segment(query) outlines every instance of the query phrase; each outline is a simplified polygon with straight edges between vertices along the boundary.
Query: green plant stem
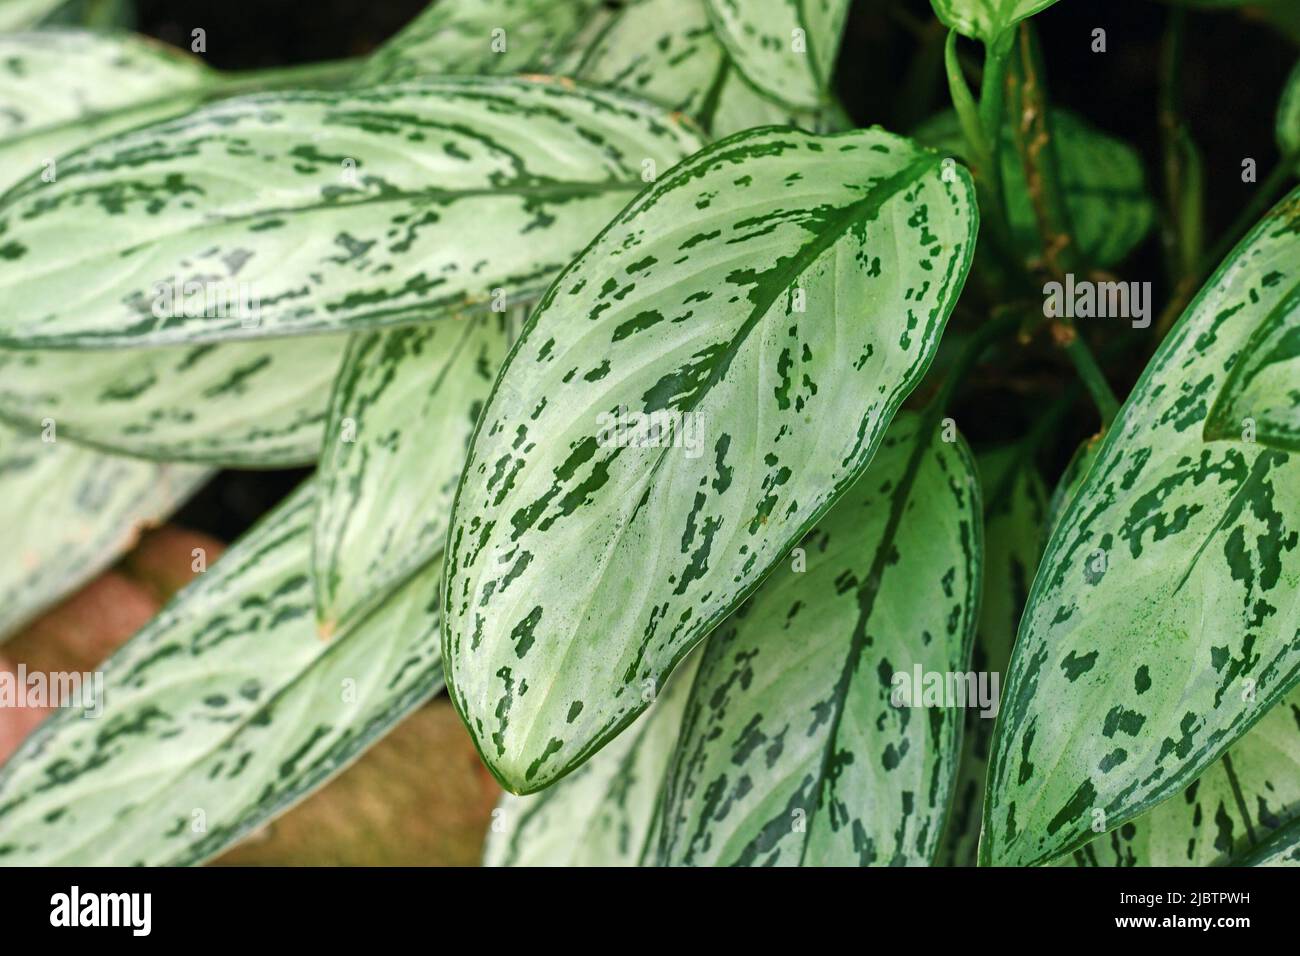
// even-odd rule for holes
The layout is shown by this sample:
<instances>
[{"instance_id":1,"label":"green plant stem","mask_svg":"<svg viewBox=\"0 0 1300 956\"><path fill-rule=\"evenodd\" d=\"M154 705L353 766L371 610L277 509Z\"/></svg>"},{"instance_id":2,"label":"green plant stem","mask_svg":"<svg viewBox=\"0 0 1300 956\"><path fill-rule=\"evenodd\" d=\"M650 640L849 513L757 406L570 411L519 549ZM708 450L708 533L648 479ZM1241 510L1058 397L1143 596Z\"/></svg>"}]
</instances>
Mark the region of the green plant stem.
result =
<instances>
[{"instance_id":1,"label":"green plant stem","mask_svg":"<svg viewBox=\"0 0 1300 956\"><path fill-rule=\"evenodd\" d=\"M989 68L1005 69L1005 58L997 64L986 63L982 84L982 102L978 105L966 82L956 45L958 37L955 31L949 31L944 48L944 59L951 98L974 169L979 190L982 215L982 243L988 241L995 258L1005 261L1013 272L1021 267L1014 255L999 159L986 130L986 113L994 108L986 104L996 101L1001 106L1001 97L991 97L989 91ZM1000 90L1003 82L999 80L995 85Z\"/></svg>"},{"instance_id":2,"label":"green plant stem","mask_svg":"<svg viewBox=\"0 0 1300 956\"><path fill-rule=\"evenodd\" d=\"M1043 247L1044 265L1058 281L1078 266L1069 214L1060 180L1059 168L1040 53L1032 26L1025 21L1019 28L1019 56L1012 65L1015 94L1012 99L1020 120L1012 126L1025 175L1028 192Z\"/></svg>"},{"instance_id":3,"label":"green plant stem","mask_svg":"<svg viewBox=\"0 0 1300 956\"><path fill-rule=\"evenodd\" d=\"M1166 262L1166 271L1172 286L1179 287L1195 272L1203 251L1203 214L1204 196L1202 166L1200 155L1182 114L1179 81L1182 74L1186 11L1178 6L1171 10L1161 52L1158 122L1163 153L1165 215L1162 230L1162 241Z\"/></svg>"},{"instance_id":4,"label":"green plant stem","mask_svg":"<svg viewBox=\"0 0 1300 956\"><path fill-rule=\"evenodd\" d=\"M951 99L965 140L979 168L979 172L983 175L990 160L990 148L985 138L980 112L963 74L957 51L957 33L950 30L945 42L944 57Z\"/></svg>"},{"instance_id":5,"label":"green plant stem","mask_svg":"<svg viewBox=\"0 0 1300 956\"><path fill-rule=\"evenodd\" d=\"M988 152L988 178L998 220L1009 234L1009 219L1005 198L1005 186L1001 160L1002 134L1005 111L1007 68L1015 33L1010 32L1001 36L987 46L981 85L979 108L979 119Z\"/></svg>"},{"instance_id":6,"label":"green plant stem","mask_svg":"<svg viewBox=\"0 0 1300 956\"><path fill-rule=\"evenodd\" d=\"M1064 349L1074 365L1080 379L1089 393L1100 414L1103 431L1110 427L1118 413L1120 405L1096 358L1073 324L1069 325L1065 336Z\"/></svg>"},{"instance_id":7,"label":"green plant stem","mask_svg":"<svg viewBox=\"0 0 1300 956\"><path fill-rule=\"evenodd\" d=\"M1178 286L1155 326L1158 341L1164 337L1183 312L1197 291L1217 267L1275 203L1300 164L1300 153L1287 155L1260 186L1252 200L1211 250L1202 257L1194 272L1188 274Z\"/></svg>"}]
</instances>

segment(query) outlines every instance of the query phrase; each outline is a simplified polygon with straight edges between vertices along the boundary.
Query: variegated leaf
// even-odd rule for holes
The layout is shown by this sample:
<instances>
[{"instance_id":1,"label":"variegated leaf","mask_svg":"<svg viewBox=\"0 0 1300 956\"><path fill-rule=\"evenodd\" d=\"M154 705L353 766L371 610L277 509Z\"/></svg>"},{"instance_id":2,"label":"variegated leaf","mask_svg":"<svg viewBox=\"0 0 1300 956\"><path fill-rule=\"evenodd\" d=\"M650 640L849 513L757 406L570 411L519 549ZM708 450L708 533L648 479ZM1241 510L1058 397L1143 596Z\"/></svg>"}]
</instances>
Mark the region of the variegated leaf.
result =
<instances>
[{"instance_id":1,"label":"variegated leaf","mask_svg":"<svg viewBox=\"0 0 1300 956\"><path fill-rule=\"evenodd\" d=\"M1096 839L1075 852L1070 862L1087 866L1207 866L1241 863L1289 824L1300 823L1300 691L1293 691L1288 698L1278 703L1218 761L1180 793L1170 797L1148 813Z\"/></svg>"},{"instance_id":2,"label":"variegated leaf","mask_svg":"<svg viewBox=\"0 0 1300 956\"><path fill-rule=\"evenodd\" d=\"M990 43L1021 21L1053 5L1058 0L930 0L939 20L962 35Z\"/></svg>"},{"instance_id":3,"label":"variegated leaf","mask_svg":"<svg viewBox=\"0 0 1300 956\"><path fill-rule=\"evenodd\" d=\"M1293 200L1273 212L1219 269L1163 343L1099 447L1095 461L1049 542L1015 647L991 765L980 860L996 864L1029 865L1050 860L1130 820L1186 787L1286 694L1300 676L1300 459L1256 445L1201 440L1209 405L1262 317L1295 301L1300 282L1300 206Z\"/></svg>"},{"instance_id":4,"label":"variegated leaf","mask_svg":"<svg viewBox=\"0 0 1300 956\"><path fill-rule=\"evenodd\" d=\"M645 708L637 688L660 679L745 596L868 464L895 410L923 374L966 276L974 240L977 213L968 176L944 177L939 156L877 129L827 138L771 128L733 136L700 152L661 178L616 218L551 288L534 312L499 379L479 426L458 496L448 546L445 648L452 695L489 765L509 790L532 793L559 778L617 734Z\"/></svg>"},{"instance_id":5,"label":"variegated leaf","mask_svg":"<svg viewBox=\"0 0 1300 956\"><path fill-rule=\"evenodd\" d=\"M769 97L793 110L813 110L826 106L850 0L706 0L720 40L737 68L752 85Z\"/></svg>"},{"instance_id":6,"label":"variegated leaf","mask_svg":"<svg viewBox=\"0 0 1300 956\"><path fill-rule=\"evenodd\" d=\"M1274 298L1268 311L1253 312L1257 325L1223 381L1204 424L1204 436L1207 441L1224 440L1259 444L1291 452L1300 452L1300 285L1287 283L1287 273L1280 272L1264 278L1271 286L1280 285L1287 293ZM1300 193L1298 189L1274 211L1272 221L1300 220Z\"/></svg>"},{"instance_id":7,"label":"variegated leaf","mask_svg":"<svg viewBox=\"0 0 1300 956\"><path fill-rule=\"evenodd\" d=\"M316 457L330 378L337 367L342 345L337 338L315 342L293 342L272 348L242 345L148 350L132 353L0 352L0 406L5 416L34 428L51 417L65 435L109 449L156 458L260 466L307 463ZM0 37L0 50L8 67L0 78L0 184L43 175L56 179L60 171L56 155L153 118L182 113L203 98L251 78L219 78L198 61L139 37L62 30Z\"/></svg>"},{"instance_id":8,"label":"variegated leaf","mask_svg":"<svg viewBox=\"0 0 1300 956\"><path fill-rule=\"evenodd\" d=\"M1054 110L1051 118L1062 193L1070 220L1072 240L1083 260L1093 267L1108 268L1124 260L1150 232L1155 220L1155 206L1149 192L1140 156L1131 146L1098 130L1082 118L1066 110ZM1008 216L1016 249L1027 259L1041 256L1041 240L1027 177L1012 139L1012 130L1006 126L1001 154ZM917 140L960 156L966 149L956 114L949 111L931 119L915 132Z\"/></svg>"},{"instance_id":9,"label":"variegated leaf","mask_svg":"<svg viewBox=\"0 0 1300 956\"><path fill-rule=\"evenodd\" d=\"M522 309L510 314L491 314L460 321L383 330L355 336L336 383L320 467L321 495L313 541L313 571L318 619L325 634L388 593L392 586L442 551L453 498L475 424L510 344L510 328L519 326Z\"/></svg>"},{"instance_id":10,"label":"variegated leaf","mask_svg":"<svg viewBox=\"0 0 1300 956\"><path fill-rule=\"evenodd\" d=\"M1099 435L1080 444L1071 457L1051 496L1046 519L1043 530L1045 542L1055 530L1064 515L1065 510L1079 490L1096 458L1099 442Z\"/></svg>"},{"instance_id":11,"label":"variegated leaf","mask_svg":"<svg viewBox=\"0 0 1300 956\"><path fill-rule=\"evenodd\" d=\"M615 87L688 114L716 138L764 125L793 125L820 132L835 124L829 113L790 110L758 93L741 75L717 37L706 0L635 0L604 15L607 19L595 20L578 38L571 53L556 66L559 71L594 84Z\"/></svg>"},{"instance_id":12,"label":"variegated leaf","mask_svg":"<svg viewBox=\"0 0 1300 956\"><path fill-rule=\"evenodd\" d=\"M538 794L522 797L506 793L498 806L484 852L485 866L630 866L642 863L653 838L652 828L663 776L678 740L682 715L701 656L697 650L680 665L642 719L567 777Z\"/></svg>"},{"instance_id":13,"label":"variegated leaf","mask_svg":"<svg viewBox=\"0 0 1300 956\"><path fill-rule=\"evenodd\" d=\"M487 310L495 295L519 301L538 294L599 228L649 180L698 148L696 135L663 111L621 95L525 79L454 78L347 92L308 91L231 98L171 121L120 134L64 158L57 183L26 182L0 200L0 293L8 305L0 321L0 345L12 348L140 347L359 329Z\"/></svg>"},{"instance_id":14,"label":"variegated leaf","mask_svg":"<svg viewBox=\"0 0 1300 956\"><path fill-rule=\"evenodd\" d=\"M899 416L866 473L808 533L788 561L705 643L700 668L682 720L681 741L664 783L655 852L657 863L679 865L916 865L930 863L937 853L957 769L962 714L952 700L928 695L933 680L946 689L968 669L979 594L981 565L980 491L973 460L962 442L949 443L911 414Z\"/></svg>"},{"instance_id":15,"label":"variegated leaf","mask_svg":"<svg viewBox=\"0 0 1300 956\"><path fill-rule=\"evenodd\" d=\"M105 665L99 717L87 720L80 709L64 709L45 722L0 771L0 865L118 865L195 863L212 856L338 772L399 719L435 692L440 684L436 593L439 568L425 569L364 621L324 642L313 625L309 554L315 492L308 486L275 511L173 601Z\"/></svg>"},{"instance_id":16,"label":"variegated leaf","mask_svg":"<svg viewBox=\"0 0 1300 956\"><path fill-rule=\"evenodd\" d=\"M1300 867L1300 820L1293 820L1290 824L1276 833L1272 838L1242 860L1240 865L1247 866L1278 867Z\"/></svg>"},{"instance_id":17,"label":"variegated leaf","mask_svg":"<svg viewBox=\"0 0 1300 956\"><path fill-rule=\"evenodd\" d=\"M356 80L363 85L401 81L418 77L457 74L480 75L503 75L541 67L601 8L601 0L435 0L416 19L372 55Z\"/></svg>"},{"instance_id":18,"label":"variegated leaf","mask_svg":"<svg viewBox=\"0 0 1300 956\"><path fill-rule=\"evenodd\" d=\"M0 350L0 416L36 429L46 420L54 421L59 433L88 446L166 461L199 462L228 467L284 467L313 463L319 454L331 387L348 338L344 334L136 349L65 350Z\"/></svg>"},{"instance_id":19,"label":"variegated leaf","mask_svg":"<svg viewBox=\"0 0 1300 956\"><path fill-rule=\"evenodd\" d=\"M55 181L61 172L56 159L71 150L108 135L161 118L176 115L196 106L216 80L216 75L199 60L142 37L75 30L52 30L0 35L0 163L0 193L16 183L36 176Z\"/></svg>"},{"instance_id":20,"label":"variegated leaf","mask_svg":"<svg viewBox=\"0 0 1300 956\"><path fill-rule=\"evenodd\" d=\"M163 465L101 454L58 438L57 428L44 431L51 441L42 440L42 429L14 429L0 425L0 526L4 527L5 557L0 563L0 641L37 613L91 579L131 546L143 527L163 520L207 479L209 471L191 466Z\"/></svg>"},{"instance_id":21,"label":"variegated leaf","mask_svg":"<svg viewBox=\"0 0 1300 956\"><path fill-rule=\"evenodd\" d=\"M1041 553L1047 509L1047 491L1024 445L1014 445L981 454L977 459L984 504L984 537L982 595L970 670L977 674L997 675L999 692L1009 662L1015 636ZM966 709L958 775L939 859L944 865L971 866L976 864L986 776L994 722L977 708Z\"/></svg>"},{"instance_id":22,"label":"variegated leaf","mask_svg":"<svg viewBox=\"0 0 1300 956\"><path fill-rule=\"evenodd\" d=\"M1300 451L1300 309L1294 301L1264 317L1215 401L1205 426L1206 440L1221 439L1251 441L1290 451ZM1299 63L1290 76L1284 91L1277 119L1277 140L1285 159L1300 156L1300 67ZM1293 207L1300 202L1300 194L1293 194L1286 202Z\"/></svg>"}]
</instances>

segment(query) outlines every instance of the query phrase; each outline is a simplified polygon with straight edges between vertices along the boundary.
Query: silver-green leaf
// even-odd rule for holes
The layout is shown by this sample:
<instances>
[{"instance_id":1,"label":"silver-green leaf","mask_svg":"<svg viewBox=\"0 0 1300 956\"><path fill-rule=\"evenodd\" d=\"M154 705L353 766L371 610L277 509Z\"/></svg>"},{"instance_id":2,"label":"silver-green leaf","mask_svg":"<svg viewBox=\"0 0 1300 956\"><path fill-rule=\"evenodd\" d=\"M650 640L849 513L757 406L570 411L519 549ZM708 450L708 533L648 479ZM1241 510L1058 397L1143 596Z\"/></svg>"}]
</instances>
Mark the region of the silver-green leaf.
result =
<instances>
[{"instance_id":1,"label":"silver-green leaf","mask_svg":"<svg viewBox=\"0 0 1300 956\"><path fill-rule=\"evenodd\" d=\"M682 715L700 659L699 650L688 657L673 674L660 695L649 695L654 701L643 718L576 771L541 793L522 797L506 793L497 807L484 851L485 866L629 866L647 863L663 776L678 740Z\"/></svg>"},{"instance_id":2,"label":"silver-green leaf","mask_svg":"<svg viewBox=\"0 0 1300 956\"><path fill-rule=\"evenodd\" d=\"M737 68L754 87L773 100L795 110L812 110L826 107L844 25L850 4L849 0L707 0L710 15L716 25L718 37Z\"/></svg>"},{"instance_id":3,"label":"silver-green leaf","mask_svg":"<svg viewBox=\"0 0 1300 956\"><path fill-rule=\"evenodd\" d=\"M1041 554L1048 501L1046 490L1026 446L1013 445L979 454L977 460L984 503L984 539L982 584L979 616L970 668L976 674L998 675L999 691L1028 594ZM957 783L938 861L946 865L971 866L976 864L986 776L994 723L977 708L966 708Z\"/></svg>"},{"instance_id":4,"label":"silver-green leaf","mask_svg":"<svg viewBox=\"0 0 1300 956\"><path fill-rule=\"evenodd\" d=\"M47 419L54 420L60 433L90 447L164 461L198 462L227 467L284 467L311 464L319 454L331 387L347 342L347 335L328 335L135 349L61 350L0 350L0 417L36 429Z\"/></svg>"},{"instance_id":5,"label":"silver-green leaf","mask_svg":"<svg viewBox=\"0 0 1300 956\"><path fill-rule=\"evenodd\" d=\"M516 344L479 424L458 496L448 543L445 648L451 693L487 764L509 789L527 793L543 788L589 757L645 709L637 688L660 679L749 592L868 464L896 409L924 373L969 268L977 221L972 184L964 172L945 177L938 155L877 129L830 137L767 128L737 135L707 148L663 176L615 219L548 291Z\"/></svg>"},{"instance_id":6,"label":"silver-green leaf","mask_svg":"<svg viewBox=\"0 0 1300 956\"><path fill-rule=\"evenodd\" d=\"M916 415L899 415L868 470L751 598L709 637L682 721L681 740L664 784L655 850L657 863L677 865L925 865L936 857L957 769L963 705L979 709L975 699L948 699L948 688L975 689L965 683L979 598L981 563L980 489L973 460L962 442L945 442ZM996 698L990 697L987 719L996 713Z\"/></svg>"},{"instance_id":7,"label":"silver-green leaf","mask_svg":"<svg viewBox=\"0 0 1300 956\"><path fill-rule=\"evenodd\" d=\"M15 429L0 425L0 526L4 527L5 559L0 564L0 641L36 614L89 580L130 547L143 528L163 520L210 476L206 469L180 465L164 465L101 454L59 438L57 423L44 428Z\"/></svg>"},{"instance_id":8,"label":"silver-green leaf","mask_svg":"<svg viewBox=\"0 0 1300 956\"><path fill-rule=\"evenodd\" d=\"M337 337L309 342L299 340L276 347L234 345L114 352L0 352L0 409L6 417L33 429L51 417L62 434L105 449L173 461L203 461L226 465L276 466L311 462L317 454L329 384L343 345ZM206 96L274 80L265 74L222 77L206 69L201 62L139 37L62 30L0 37L0 53L8 67L0 76L0 186L31 178L39 188L59 178L61 153L145 121L185 112Z\"/></svg>"},{"instance_id":9,"label":"silver-green leaf","mask_svg":"<svg viewBox=\"0 0 1300 956\"><path fill-rule=\"evenodd\" d=\"M1204 436L1207 441L1224 440L1255 443L1291 452L1300 452L1300 290L1292 285L1289 294L1275 299L1268 310L1257 316L1257 325L1223 381L1204 424ZM1296 191L1272 213L1272 222L1300 221L1300 191ZM1265 277L1270 284L1287 282L1284 272Z\"/></svg>"},{"instance_id":10,"label":"silver-green leaf","mask_svg":"<svg viewBox=\"0 0 1300 956\"><path fill-rule=\"evenodd\" d=\"M1300 451L1300 312L1293 303L1265 316L1230 373L1212 408L1205 427L1206 438L1251 441L1290 451ZM1286 84L1277 118L1277 139L1285 161L1300 163L1300 64L1296 65ZM1300 203L1300 194L1293 193L1283 206L1293 209Z\"/></svg>"},{"instance_id":11,"label":"silver-green leaf","mask_svg":"<svg viewBox=\"0 0 1300 956\"><path fill-rule=\"evenodd\" d=\"M1096 458L1048 545L1018 637L995 741L980 859L994 864L1027 865L1045 862L1135 818L1186 787L1287 693L1300 674L1300 460L1254 443L1202 441L1202 431L1211 403L1259 322L1273 310L1295 308L1300 281L1300 221L1294 199L1273 212L1222 265L1162 344L1098 449Z\"/></svg>"},{"instance_id":12,"label":"silver-green leaf","mask_svg":"<svg viewBox=\"0 0 1300 956\"><path fill-rule=\"evenodd\" d=\"M1276 833L1271 839L1260 846L1253 852L1242 859L1241 865L1246 866L1277 867L1300 867L1300 821L1293 820L1290 824Z\"/></svg>"},{"instance_id":13,"label":"silver-green leaf","mask_svg":"<svg viewBox=\"0 0 1300 956\"><path fill-rule=\"evenodd\" d=\"M526 79L453 78L342 92L308 91L231 98L170 121L123 133L63 158L58 182L27 181L0 200L0 294L9 305L0 319L0 346L11 348L91 348L142 347L362 329L481 311L503 296L515 303L540 294L555 275L640 188L698 147L697 136L669 113L622 95Z\"/></svg>"},{"instance_id":14,"label":"silver-green leaf","mask_svg":"<svg viewBox=\"0 0 1300 956\"><path fill-rule=\"evenodd\" d=\"M111 134L164 117L175 115L198 104L216 76L199 60L142 37L75 30L50 30L0 36L0 125L0 193L19 181L35 176L55 180L61 172L57 160L65 152Z\"/></svg>"},{"instance_id":15,"label":"silver-green leaf","mask_svg":"<svg viewBox=\"0 0 1300 956\"><path fill-rule=\"evenodd\" d=\"M601 7L601 0L437 0L399 33L371 55L355 81L362 85L396 82L421 77L457 74L476 75L502 75L544 67Z\"/></svg>"},{"instance_id":16,"label":"silver-green leaf","mask_svg":"<svg viewBox=\"0 0 1300 956\"><path fill-rule=\"evenodd\" d=\"M792 110L762 95L743 77L718 37L705 0L636 0L604 14L605 19L594 19L572 45L574 49L556 65L557 70L587 82L618 88L688 114L716 138L764 125L793 125L819 132L832 123L829 113Z\"/></svg>"},{"instance_id":17,"label":"silver-green leaf","mask_svg":"<svg viewBox=\"0 0 1300 956\"><path fill-rule=\"evenodd\" d=\"M517 309L514 314L490 314L465 320L383 330L355 336L336 382L320 467L321 490L313 542L313 569L317 615L323 630L329 634L442 551L453 498L475 424L509 346L511 325L522 321Z\"/></svg>"},{"instance_id":18,"label":"silver-green leaf","mask_svg":"<svg viewBox=\"0 0 1300 956\"><path fill-rule=\"evenodd\" d=\"M1053 5L1058 0L931 0L935 13L942 23L964 36L980 40L985 43L992 43L1021 21Z\"/></svg>"},{"instance_id":19,"label":"silver-green leaf","mask_svg":"<svg viewBox=\"0 0 1300 956\"><path fill-rule=\"evenodd\" d=\"M1073 853L1073 863L1089 866L1211 866L1241 863L1289 824L1300 821L1300 691L1277 704L1219 760L1179 794L1173 795L1144 815L1091 842Z\"/></svg>"},{"instance_id":20,"label":"silver-green leaf","mask_svg":"<svg viewBox=\"0 0 1300 956\"><path fill-rule=\"evenodd\" d=\"M1044 543L1056 529L1064 515L1066 509L1077 493L1096 458L1099 441L1099 435L1083 442L1076 448L1052 493L1044 526Z\"/></svg>"},{"instance_id":21,"label":"silver-green leaf","mask_svg":"<svg viewBox=\"0 0 1300 956\"><path fill-rule=\"evenodd\" d=\"M0 865L175 865L202 862L282 811L343 768L403 716L439 689L437 566L427 568L363 621L326 642L318 637L314 623L309 557L315 491L309 485L267 517L108 661L102 673L103 685L89 708L63 709L46 721L0 770Z\"/></svg>"}]
</instances>

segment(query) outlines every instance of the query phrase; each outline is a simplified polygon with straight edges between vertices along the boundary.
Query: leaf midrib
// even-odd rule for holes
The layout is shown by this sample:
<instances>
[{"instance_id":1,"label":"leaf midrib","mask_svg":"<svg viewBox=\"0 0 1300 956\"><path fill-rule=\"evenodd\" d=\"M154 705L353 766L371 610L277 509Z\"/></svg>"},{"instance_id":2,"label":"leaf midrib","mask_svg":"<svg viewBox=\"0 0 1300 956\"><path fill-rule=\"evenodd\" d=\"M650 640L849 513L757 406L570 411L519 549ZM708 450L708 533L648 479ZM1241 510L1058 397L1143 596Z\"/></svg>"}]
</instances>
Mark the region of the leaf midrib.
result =
<instances>
[{"instance_id":1,"label":"leaf midrib","mask_svg":"<svg viewBox=\"0 0 1300 956\"><path fill-rule=\"evenodd\" d=\"M254 719L271 708L317 670L319 666L346 645L349 639L355 638L368 619L378 611L382 603L370 609L344 632L331 641L269 696L228 727L228 732L212 742L193 758L167 774L157 787L146 797L136 802L123 814L112 819L103 827L92 832L77 843L59 848L60 859L68 859L68 853L82 849L94 842L112 826L142 810L171 786L228 744L247 729ZM409 573L408 578L394 587L394 594L420 571L436 562L441 553ZM297 507L312 507L314 496L306 499ZM171 621L160 614L157 620L165 626ZM309 516L304 530L310 535L311 525Z\"/></svg>"},{"instance_id":2,"label":"leaf midrib","mask_svg":"<svg viewBox=\"0 0 1300 956\"><path fill-rule=\"evenodd\" d=\"M450 205L459 200L502 197L513 199L553 198L561 202L624 192L636 192L644 185L638 181L619 181L572 183L559 188L547 187L476 188L462 191L440 190L406 191L367 197L353 202L315 203L302 206L280 207L190 223L185 228L155 236L121 249L96 248L92 255L38 272L27 272L22 275L22 282L42 281L52 276L82 268L89 262L128 257L162 243L182 237L197 237L206 232L276 216L305 215L317 212L350 209L365 206L404 202L416 207L423 205ZM16 331L0 328L0 347L59 349L62 343L82 343L90 339L97 343L89 348L104 348L103 342L120 342L128 347L142 337L137 335L124 336L114 331L97 333L93 327L78 331L35 334L28 325ZM183 345L187 342L218 342L228 339L274 338L293 333L278 325L265 325L281 332L257 336L204 337L194 340L167 336L157 344ZM305 334L331 334L325 331Z\"/></svg>"},{"instance_id":3,"label":"leaf midrib","mask_svg":"<svg viewBox=\"0 0 1300 956\"><path fill-rule=\"evenodd\" d=\"M705 384L696 390L694 400L675 409L683 412L681 418L673 417L673 425L695 410L726 372L751 332L790 285L856 225L874 219L884 205L916 182L938 162L934 157L922 155L893 175L885 177L863 198L846 206L830 225L801 247L786 266L763 281L768 293L754 300L754 307L729 344L725 352L715 363ZM645 490L655 481L662 466L673 450L674 441L663 441L642 479L629 490L639 493L638 501L627 520L619 523L605 553L611 555L616 552L649 497ZM586 619L596 594L600 592L611 562L604 561L577 620ZM570 640L560 655L558 666L562 666L577 643ZM547 700L559 685L552 682L542 700ZM623 449L613 450L611 461L619 456ZM534 732L547 732L539 723Z\"/></svg>"},{"instance_id":4,"label":"leaf midrib","mask_svg":"<svg viewBox=\"0 0 1300 956\"><path fill-rule=\"evenodd\" d=\"M855 666L867 647L866 627L875 610L876 601L881 593L889 556L893 550L905 511L933 433L933 415L924 415L911 438L915 442L902 477L892 491L890 512L885 528L873 554L868 573L856 595L859 613L840 675L835 684L833 697L834 709L825 739L822 757L815 782L817 798L811 810L800 849L798 866L804 866L814 824L823 806L824 790L836 745Z\"/></svg>"},{"instance_id":5,"label":"leaf midrib","mask_svg":"<svg viewBox=\"0 0 1300 956\"><path fill-rule=\"evenodd\" d=\"M843 212L792 257L789 265L763 279L764 293L756 300L753 308L724 350L714 362L706 382L697 388L688 402L673 408L684 415L693 413L723 378L753 330L767 315L774 304L826 252L833 248L853 226L870 221L876 217L885 204L919 180L936 163L932 158L923 156L893 175L885 178L862 199L845 206ZM647 474L647 481L653 480L672 449L672 441L663 442Z\"/></svg>"}]
</instances>

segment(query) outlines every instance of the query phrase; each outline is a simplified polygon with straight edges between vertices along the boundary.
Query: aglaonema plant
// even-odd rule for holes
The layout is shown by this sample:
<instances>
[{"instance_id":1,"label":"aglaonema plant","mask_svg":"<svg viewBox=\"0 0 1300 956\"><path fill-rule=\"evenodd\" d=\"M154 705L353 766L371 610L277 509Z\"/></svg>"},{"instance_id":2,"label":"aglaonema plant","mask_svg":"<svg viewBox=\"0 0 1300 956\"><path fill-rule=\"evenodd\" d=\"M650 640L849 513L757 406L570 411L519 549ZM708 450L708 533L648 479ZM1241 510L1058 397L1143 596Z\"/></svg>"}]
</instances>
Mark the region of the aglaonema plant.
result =
<instances>
[{"instance_id":1,"label":"aglaonema plant","mask_svg":"<svg viewBox=\"0 0 1300 956\"><path fill-rule=\"evenodd\" d=\"M1300 826L1300 440L1300 191L1275 203L1298 169L1300 70L1283 93L1277 126L1282 161L1217 248L1204 248L1199 151L1173 116L1164 202L1155 201L1138 152L1052 101L1033 20L1055 1L932 0L947 37L938 73L951 103L915 129L855 128L833 91L849 0L440 1L367 59L243 76L122 33L37 29L54 4L0 5L1 42L24 66L0 78L5 186L0 201L0 486L13 544L0 565L0 639L114 560L139 524L163 519L217 468L315 465L316 472L107 662L102 715L59 709L0 770L0 863L185 864L207 861L336 775L412 710L445 690L504 796L485 843L488 865L1004 865L1295 864ZM1055 377L1024 433L972 450L961 431L973 380L1046 351ZM1159 223L1172 275L1163 315L1118 277ZM1049 475L1044 448L1090 402L1098 432ZM1153 354L1132 391L1117 397L1108 360L1149 347ZM1121 293L1129 324L1089 322Z\"/></svg>"}]
</instances>

